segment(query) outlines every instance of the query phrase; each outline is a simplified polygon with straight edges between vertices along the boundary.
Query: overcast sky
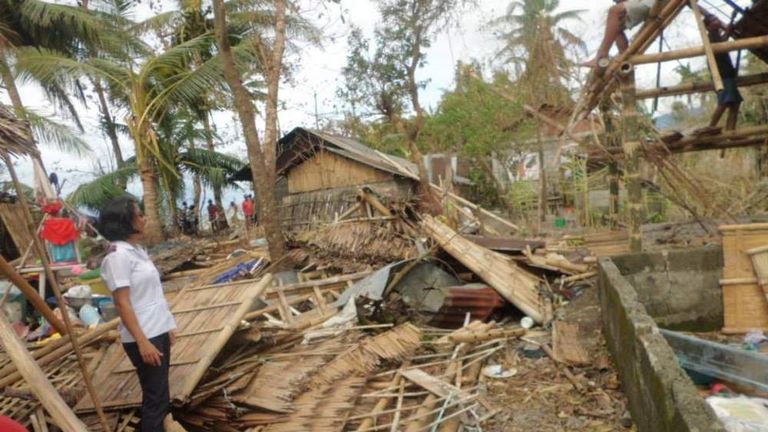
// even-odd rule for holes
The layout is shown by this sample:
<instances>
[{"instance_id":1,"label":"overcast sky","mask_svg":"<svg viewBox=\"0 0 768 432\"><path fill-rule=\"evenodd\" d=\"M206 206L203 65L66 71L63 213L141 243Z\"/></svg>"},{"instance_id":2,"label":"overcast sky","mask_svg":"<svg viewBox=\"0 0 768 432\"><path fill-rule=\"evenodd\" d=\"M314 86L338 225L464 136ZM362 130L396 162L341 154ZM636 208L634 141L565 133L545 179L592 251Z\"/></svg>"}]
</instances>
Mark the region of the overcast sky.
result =
<instances>
[{"instance_id":1,"label":"overcast sky","mask_svg":"<svg viewBox=\"0 0 768 432\"><path fill-rule=\"evenodd\" d=\"M294 79L280 89L280 98L283 108L279 114L280 129L286 132L297 126L315 127L315 99L319 120L340 118L342 107L335 98L335 93L346 58L346 40L349 23L355 23L371 35L378 16L374 0L342 0L340 5L325 1L326 6L315 6L307 10L307 15L323 29L327 38L322 49L312 46L301 46L299 52L290 54L299 66ZM505 12L509 2L500 0L478 0L478 6L463 13L458 27L447 29L438 36L427 54L427 65L418 72L418 78L429 82L422 94L423 103L430 109L434 109L443 91L452 86L456 61L479 60L487 69L504 66L494 57L500 46L485 23ZM91 154L81 157L63 153L49 145L43 145L43 159L49 172L54 171L67 180L64 190L65 194L71 192L77 184L92 178L96 161L109 161L111 157L107 140L98 129L98 109L93 103L81 109L86 130L83 135L94 150ZM587 42L591 54L599 43L605 23L605 12L612 2L608 0L563 0L561 10L584 9L582 21L569 22L567 27ZM215 125L224 142L223 150L246 160L245 146L239 132L239 124L234 113L220 113L215 116ZM698 32L687 9L665 35L672 49L696 44ZM25 85L21 87L24 104L47 115L54 115L49 105L33 85ZM649 65L638 68L638 87L653 87L656 77L656 65ZM677 77L672 71L678 63L670 62L663 67L662 85L677 82ZM31 166L26 160L19 160L17 166L24 182L31 184ZM137 7L135 19L142 19L153 13L145 1ZM121 145L124 155L132 155L133 149L128 137L121 137ZM176 3L172 0L155 0L155 6L170 8ZM8 103L7 94L1 93L0 100ZM693 65L702 66L703 60L693 60ZM235 199L236 192L230 192L226 198ZM139 186L132 186L132 192L140 193Z\"/></svg>"}]
</instances>

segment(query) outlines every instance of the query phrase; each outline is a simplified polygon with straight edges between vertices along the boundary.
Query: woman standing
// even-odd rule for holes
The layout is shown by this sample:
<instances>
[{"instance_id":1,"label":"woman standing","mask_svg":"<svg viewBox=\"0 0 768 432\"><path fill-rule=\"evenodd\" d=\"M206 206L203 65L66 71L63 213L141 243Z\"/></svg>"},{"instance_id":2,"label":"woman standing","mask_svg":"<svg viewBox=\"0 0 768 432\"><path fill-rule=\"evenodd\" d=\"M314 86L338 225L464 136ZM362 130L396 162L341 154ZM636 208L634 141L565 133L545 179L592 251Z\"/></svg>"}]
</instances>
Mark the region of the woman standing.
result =
<instances>
[{"instance_id":1,"label":"woman standing","mask_svg":"<svg viewBox=\"0 0 768 432\"><path fill-rule=\"evenodd\" d=\"M145 223L144 217L135 200L127 197L113 199L101 212L99 222L99 232L112 243L102 263L101 274L114 299L115 305L121 320L120 333L124 348L138 375L142 391L142 432L163 432L163 421L169 410L170 399L168 378L170 358L170 348L174 341L176 324L165 299L159 273L146 251L141 245Z\"/></svg>"}]
</instances>

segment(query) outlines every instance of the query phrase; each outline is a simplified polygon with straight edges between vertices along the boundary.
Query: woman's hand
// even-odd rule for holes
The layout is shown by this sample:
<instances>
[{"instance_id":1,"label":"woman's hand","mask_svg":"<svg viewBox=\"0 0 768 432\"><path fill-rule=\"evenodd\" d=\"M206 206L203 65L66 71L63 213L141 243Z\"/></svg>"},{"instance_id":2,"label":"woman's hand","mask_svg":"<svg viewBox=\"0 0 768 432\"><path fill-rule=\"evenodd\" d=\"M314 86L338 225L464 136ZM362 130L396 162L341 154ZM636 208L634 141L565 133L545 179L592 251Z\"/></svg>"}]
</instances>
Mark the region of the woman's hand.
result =
<instances>
[{"instance_id":1,"label":"woman's hand","mask_svg":"<svg viewBox=\"0 0 768 432\"><path fill-rule=\"evenodd\" d=\"M176 332L175 330L171 330L169 333L169 337L170 345L173 346L176 342Z\"/></svg>"},{"instance_id":2,"label":"woman's hand","mask_svg":"<svg viewBox=\"0 0 768 432\"><path fill-rule=\"evenodd\" d=\"M139 351L143 361L147 364L153 366L157 367L161 366L163 354L150 342L146 340L138 344Z\"/></svg>"}]
</instances>

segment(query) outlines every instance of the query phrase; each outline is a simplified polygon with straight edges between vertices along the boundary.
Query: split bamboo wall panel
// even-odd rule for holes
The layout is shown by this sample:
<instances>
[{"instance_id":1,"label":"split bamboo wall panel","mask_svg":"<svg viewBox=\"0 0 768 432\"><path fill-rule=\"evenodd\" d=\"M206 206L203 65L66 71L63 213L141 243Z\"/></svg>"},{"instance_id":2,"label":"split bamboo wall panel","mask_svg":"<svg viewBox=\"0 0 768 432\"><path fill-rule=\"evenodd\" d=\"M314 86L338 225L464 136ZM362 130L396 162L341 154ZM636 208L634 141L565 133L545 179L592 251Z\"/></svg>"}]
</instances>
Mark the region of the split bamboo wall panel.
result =
<instances>
[{"instance_id":1,"label":"split bamboo wall panel","mask_svg":"<svg viewBox=\"0 0 768 432\"><path fill-rule=\"evenodd\" d=\"M297 166L291 169L287 176L289 193L297 193L372 183L393 180L393 175L389 173L335 154L321 150Z\"/></svg>"},{"instance_id":2,"label":"split bamboo wall panel","mask_svg":"<svg viewBox=\"0 0 768 432\"><path fill-rule=\"evenodd\" d=\"M171 309L177 324L177 339L171 350L171 359L169 377L171 397L174 403L183 404L223 346L239 326L242 318L251 308L255 299L263 293L272 280L269 274L260 280L249 283L238 283L186 288L176 296ZM141 406L141 390L135 370L120 344L115 342L110 348L103 361L93 375L93 381L98 384L97 395L105 409L117 409ZM80 400L75 408L76 412L86 412L94 410L92 399L87 395Z\"/></svg>"},{"instance_id":3,"label":"split bamboo wall panel","mask_svg":"<svg viewBox=\"0 0 768 432\"><path fill-rule=\"evenodd\" d=\"M20 254L23 254L26 249L32 244L33 237L25 223L25 219L21 205L17 203L12 204L3 202L0 206L0 218L7 229Z\"/></svg>"},{"instance_id":4,"label":"split bamboo wall panel","mask_svg":"<svg viewBox=\"0 0 768 432\"><path fill-rule=\"evenodd\" d=\"M747 251L763 246L768 245L768 224L748 224L746 225L726 225L719 227L723 237L722 243L724 259L723 278L721 282L723 291L724 313L724 333L744 333L754 329L768 330L768 303L763 291L758 284L751 258Z\"/></svg>"},{"instance_id":5,"label":"split bamboo wall panel","mask_svg":"<svg viewBox=\"0 0 768 432\"><path fill-rule=\"evenodd\" d=\"M298 229L308 229L316 226L334 221L336 217L357 204L357 196L359 189L365 186L371 187L379 195L392 199L404 201L410 200L414 195L415 182L408 180L390 180L383 182L362 184L332 189L324 189L292 194L283 197L280 209L281 220L284 225Z\"/></svg>"}]
</instances>

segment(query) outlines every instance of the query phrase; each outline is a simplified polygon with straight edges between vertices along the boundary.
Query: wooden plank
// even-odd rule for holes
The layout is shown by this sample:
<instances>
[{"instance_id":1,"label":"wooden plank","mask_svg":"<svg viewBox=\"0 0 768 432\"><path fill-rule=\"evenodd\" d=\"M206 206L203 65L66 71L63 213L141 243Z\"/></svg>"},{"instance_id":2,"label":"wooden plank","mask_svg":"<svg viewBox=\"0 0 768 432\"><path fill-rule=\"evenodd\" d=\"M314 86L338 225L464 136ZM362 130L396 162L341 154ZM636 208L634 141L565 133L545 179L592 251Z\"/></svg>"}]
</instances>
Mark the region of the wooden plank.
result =
<instances>
[{"instance_id":1,"label":"wooden plank","mask_svg":"<svg viewBox=\"0 0 768 432\"><path fill-rule=\"evenodd\" d=\"M585 365L590 363L590 357L582 345L580 335L580 330L578 324L574 324L561 321L557 321L553 323L552 338L553 351L557 360L561 362L573 365Z\"/></svg>"},{"instance_id":2,"label":"wooden plank","mask_svg":"<svg viewBox=\"0 0 768 432\"><path fill-rule=\"evenodd\" d=\"M466 239L444 224L429 216L425 215L422 221L422 226L426 232L430 236L447 252L476 274L509 301L537 322L542 323L551 319L551 307L539 294L539 283L537 279L520 268L508 257L482 247Z\"/></svg>"},{"instance_id":3,"label":"wooden plank","mask_svg":"<svg viewBox=\"0 0 768 432\"><path fill-rule=\"evenodd\" d=\"M427 373L421 369L415 368L411 369L406 369L401 371L401 375L410 381L418 385L436 395L442 398L447 398L452 395L455 396L459 396L463 399L467 399L472 397L469 393L445 381L439 379Z\"/></svg>"}]
</instances>

